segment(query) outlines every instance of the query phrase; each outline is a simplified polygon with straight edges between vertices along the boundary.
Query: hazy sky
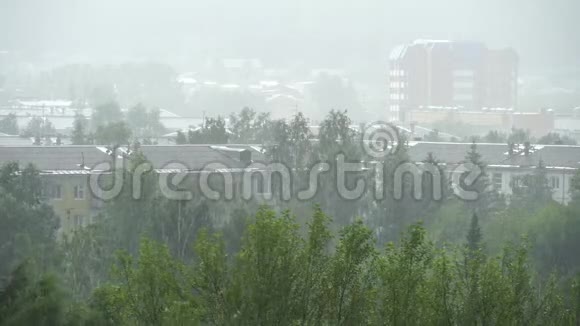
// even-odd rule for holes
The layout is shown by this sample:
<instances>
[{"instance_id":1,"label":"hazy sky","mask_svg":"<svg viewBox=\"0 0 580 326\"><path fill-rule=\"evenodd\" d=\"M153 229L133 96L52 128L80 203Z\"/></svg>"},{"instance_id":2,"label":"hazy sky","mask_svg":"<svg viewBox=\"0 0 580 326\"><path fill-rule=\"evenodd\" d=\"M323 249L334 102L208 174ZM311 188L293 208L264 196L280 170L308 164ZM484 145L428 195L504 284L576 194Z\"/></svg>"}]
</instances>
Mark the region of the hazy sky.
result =
<instances>
[{"instance_id":1,"label":"hazy sky","mask_svg":"<svg viewBox=\"0 0 580 326\"><path fill-rule=\"evenodd\" d=\"M580 65L580 0L422 0L286 0L282 1L270 0L163 0L0 0L0 49L21 51L28 54L86 58L90 60L110 60L116 58L172 59L178 57L214 56L233 57L259 57L274 64L290 64L296 62L306 62L316 65L340 65L344 63L379 62L384 61L392 45L418 38L439 38L480 40L492 47L513 46L520 54L523 67L534 68Z\"/></svg>"}]
</instances>

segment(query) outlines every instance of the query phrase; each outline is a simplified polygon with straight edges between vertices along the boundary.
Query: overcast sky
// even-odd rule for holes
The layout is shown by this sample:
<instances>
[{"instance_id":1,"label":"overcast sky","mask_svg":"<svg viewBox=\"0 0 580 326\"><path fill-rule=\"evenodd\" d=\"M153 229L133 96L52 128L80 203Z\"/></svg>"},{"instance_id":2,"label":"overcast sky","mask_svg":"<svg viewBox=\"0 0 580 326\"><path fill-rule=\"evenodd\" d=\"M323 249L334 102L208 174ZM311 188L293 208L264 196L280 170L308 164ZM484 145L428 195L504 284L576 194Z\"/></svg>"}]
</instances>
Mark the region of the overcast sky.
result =
<instances>
[{"instance_id":1,"label":"overcast sky","mask_svg":"<svg viewBox=\"0 0 580 326\"><path fill-rule=\"evenodd\" d=\"M58 57L77 57L89 60L107 60L112 58L171 59L182 56L259 57L270 63L282 65L297 62L307 62L313 65L338 65L360 61L378 62L385 60L389 50L395 44L421 38L468 40L480 40L492 47L513 46L519 53L524 67L538 69L545 67L580 66L580 0L422 0L244 0L162 0L0 0L0 49Z\"/></svg>"}]
</instances>

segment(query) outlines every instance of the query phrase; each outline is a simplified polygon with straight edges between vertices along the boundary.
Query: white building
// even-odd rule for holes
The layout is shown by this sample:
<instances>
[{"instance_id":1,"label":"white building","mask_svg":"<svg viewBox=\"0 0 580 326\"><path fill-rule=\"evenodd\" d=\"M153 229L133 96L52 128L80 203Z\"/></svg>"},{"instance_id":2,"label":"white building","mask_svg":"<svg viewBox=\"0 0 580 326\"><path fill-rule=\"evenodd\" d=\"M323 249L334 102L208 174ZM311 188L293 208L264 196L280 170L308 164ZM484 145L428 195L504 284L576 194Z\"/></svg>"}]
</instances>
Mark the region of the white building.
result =
<instances>
[{"instance_id":1,"label":"white building","mask_svg":"<svg viewBox=\"0 0 580 326\"><path fill-rule=\"evenodd\" d=\"M481 155L483 160L487 165L487 173L492 184L499 192L508 196L512 194L512 182L516 177L533 173L541 160L545 166L547 172L548 184L553 188L553 199L558 202L566 204L571 200L570 188L571 180L580 168L580 146L556 145L531 145L526 149L523 145L510 150L507 144L497 144L483 143L477 145L477 150ZM409 142L409 156L413 162L423 162L430 152L437 160L445 164L449 172L466 161L465 157L472 144L468 143L424 142Z\"/></svg>"}]
</instances>

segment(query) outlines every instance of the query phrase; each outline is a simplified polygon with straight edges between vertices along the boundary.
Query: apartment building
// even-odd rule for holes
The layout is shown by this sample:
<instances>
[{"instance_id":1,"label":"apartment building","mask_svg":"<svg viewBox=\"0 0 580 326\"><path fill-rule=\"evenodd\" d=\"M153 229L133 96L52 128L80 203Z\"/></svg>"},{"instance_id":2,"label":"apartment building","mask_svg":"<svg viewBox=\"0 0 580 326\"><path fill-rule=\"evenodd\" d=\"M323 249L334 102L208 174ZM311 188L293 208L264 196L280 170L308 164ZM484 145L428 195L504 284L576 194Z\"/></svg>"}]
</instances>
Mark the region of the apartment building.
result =
<instances>
[{"instance_id":1,"label":"apartment building","mask_svg":"<svg viewBox=\"0 0 580 326\"><path fill-rule=\"evenodd\" d=\"M513 181L518 177L533 173L541 160L546 168L547 183L552 187L553 200L565 204L571 200L570 186L572 179L580 168L580 146L556 145L536 145L532 144L526 145L515 145L510 148L507 144L482 143L477 145L477 150L481 155L483 160L487 165L487 173L493 187L508 197L513 193L512 189ZM409 155L411 160L415 162L422 162L430 153L444 165L449 173L456 167L465 162L465 157L472 144L467 143L423 142L409 142Z\"/></svg>"},{"instance_id":2,"label":"apartment building","mask_svg":"<svg viewBox=\"0 0 580 326\"><path fill-rule=\"evenodd\" d=\"M132 149L124 147L114 149L98 146L82 146L0 146L0 165L14 161L18 162L22 167L32 163L39 171L42 181L42 197L52 206L59 217L61 227L59 231L61 234L70 232L77 228L90 224L104 206L101 196L90 187L90 177L98 175L100 181L112 177L112 172L102 167L121 166L128 164ZM184 173L191 179L197 177L202 173L216 172L219 167L220 172L228 171L238 175L252 162L265 160L259 147L244 145L227 145L223 146L201 145L172 145L170 146L141 146L139 150L146 158L158 175ZM221 164L213 168L211 163Z\"/></svg>"},{"instance_id":3,"label":"apartment building","mask_svg":"<svg viewBox=\"0 0 580 326\"><path fill-rule=\"evenodd\" d=\"M408 120L407 113L412 110L436 107L452 107L464 110L480 110L484 108L517 108L517 100L518 56L512 49L490 50L484 44L477 42L459 42L443 40L417 40L412 43L400 45L393 49L389 58L389 111L393 119L404 122Z\"/></svg>"}]
</instances>

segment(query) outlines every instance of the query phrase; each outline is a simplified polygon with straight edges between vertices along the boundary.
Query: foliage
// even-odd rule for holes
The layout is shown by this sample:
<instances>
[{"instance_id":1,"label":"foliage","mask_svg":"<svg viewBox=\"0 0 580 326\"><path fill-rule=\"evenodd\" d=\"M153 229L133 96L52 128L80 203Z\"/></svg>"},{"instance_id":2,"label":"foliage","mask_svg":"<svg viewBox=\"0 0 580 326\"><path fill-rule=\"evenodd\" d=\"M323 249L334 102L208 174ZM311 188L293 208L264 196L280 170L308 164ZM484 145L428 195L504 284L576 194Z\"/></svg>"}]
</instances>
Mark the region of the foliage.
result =
<instances>
[{"instance_id":1,"label":"foliage","mask_svg":"<svg viewBox=\"0 0 580 326\"><path fill-rule=\"evenodd\" d=\"M143 239L138 259L136 263L131 256L126 253L119 253L113 274L118 283L104 286L99 291L102 313L110 320L118 324L133 325L161 325L194 324L198 317L197 306L187 287L182 286L187 282L187 276L182 265L171 257L167 248Z\"/></svg>"},{"instance_id":2,"label":"foliage","mask_svg":"<svg viewBox=\"0 0 580 326\"><path fill-rule=\"evenodd\" d=\"M33 279L26 263L23 263L16 268L9 277L8 283L4 285L0 292L0 325L60 325L64 324L65 318L64 294L57 282L57 280L54 276L46 275L37 281Z\"/></svg>"},{"instance_id":3,"label":"foliage","mask_svg":"<svg viewBox=\"0 0 580 326\"><path fill-rule=\"evenodd\" d=\"M266 154L274 161L278 162L282 162L292 167L303 167L307 166L311 159L312 146L311 143L311 134L308 121L302 113L298 113L293 117L289 123L283 120L274 121L271 127L271 131L273 143L268 145Z\"/></svg>"},{"instance_id":4,"label":"foliage","mask_svg":"<svg viewBox=\"0 0 580 326\"><path fill-rule=\"evenodd\" d=\"M307 117L297 113L292 119L274 121L247 108L231 119L231 133L222 118L208 119L200 129L180 136L182 142L218 143L231 142L262 143L269 158L291 166L292 180L303 189L309 183L305 171L319 160L328 160L332 167L318 177L319 190L311 201L272 202L273 207L258 207L259 201L212 201L195 194L190 200L169 200L159 190L159 176L152 171L136 174L135 169L148 161L136 146L128 158L121 195L104 203L93 224L54 241L58 220L42 196L41 178L34 168L21 169L13 163L0 170L0 279L0 301L9 298L14 303L0 305L0 319L39 315L35 307L50 307L51 313L44 314L58 325L183 325L196 324L231 325L336 325L382 324L457 325L537 324L570 325L578 322L580 298L576 276L580 269L577 252L580 226L580 176L571 181L572 200L567 207L552 201L543 164L521 178L508 203L491 188L487 167L474 143L464 159L484 171L473 186L482 197L470 203L451 195L450 182L443 173L441 200L432 201L434 178L428 174L423 174L424 199L414 200L412 179L402 178L403 198L395 198L393 188L386 187L383 199L375 199L369 190L355 203L343 199L335 187L337 179L335 160L340 153L361 168L346 181L351 190L357 178L373 179L377 165L389 172L408 161L407 143L402 135L396 152L381 158L371 158L360 150L361 138L345 111L331 111L322 122L318 135L312 135ZM444 172L437 158L431 153L423 160ZM116 134L109 129L117 121L100 126L101 137ZM196 179L190 175L177 188L191 189ZM394 185L393 173L385 173L382 181L387 185ZM140 197L133 197L132 184L141 184ZM28 260L30 273L23 274L18 266ZM110 140L112 145L128 143L129 139ZM43 324L39 319L27 319L26 323ZM133 108L139 118L143 110ZM131 130L126 123L120 130Z\"/></svg>"},{"instance_id":5,"label":"foliage","mask_svg":"<svg viewBox=\"0 0 580 326\"><path fill-rule=\"evenodd\" d=\"M229 123L231 127L232 135L232 141L237 143L258 144L262 144L269 141L268 137L269 129L271 126L270 113L258 113L248 107L244 107L238 114L231 114L230 116Z\"/></svg>"},{"instance_id":6,"label":"foliage","mask_svg":"<svg viewBox=\"0 0 580 326\"><path fill-rule=\"evenodd\" d=\"M194 131L192 129L188 133L188 142L191 144L224 144L228 143L229 134L226 128L226 124L223 118L218 116L217 118L206 118L203 125L199 129Z\"/></svg>"},{"instance_id":7,"label":"foliage","mask_svg":"<svg viewBox=\"0 0 580 326\"><path fill-rule=\"evenodd\" d=\"M41 117L36 116L31 118L27 125L25 129L21 131L21 135L25 137L36 137L40 138L45 137L57 135L55 129L51 121Z\"/></svg>"},{"instance_id":8,"label":"foliage","mask_svg":"<svg viewBox=\"0 0 580 326\"><path fill-rule=\"evenodd\" d=\"M121 121L122 122L116 122L110 123L104 126L100 126L96 128L95 135L95 143L102 145L116 145L129 144L132 134L131 130L125 122Z\"/></svg>"},{"instance_id":9,"label":"foliage","mask_svg":"<svg viewBox=\"0 0 580 326\"><path fill-rule=\"evenodd\" d=\"M91 119L91 126L92 130L96 131L100 127L104 127L122 120L123 116L119 104L113 101L108 101L95 107Z\"/></svg>"},{"instance_id":10,"label":"foliage","mask_svg":"<svg viewBox=\"0 0 580 326\"><path fill-rule=\"evenodd\" d=\"M360 219L343 228L333 251L330 246L334 237L328 228L329 218L317 207L304 237L299 235L299 228L290 212L277 213L263 206L246 230L242 248L233 258L228 257L223 237L202 230L193 248L198 258L189 266L172 257L165 246L146 240L142 241L137 264L126 253L119 256L113 283L100 288L94 293L100 304L95 306L99 315L116 324L171 325L175 324L308 325L375 325L390 324L436 325L475 324L482 325L503 323L520 325L539 324L558 325L575 323L573 306L568 306L554 276L540 285L532 273L526 241L519 245L508 244L499 256L489 256L480 250L480 237L475 216L464 249L444 250L433 245L421 224L411 225L398 242L388 244L382 254L377 251L372 232Z\"/></svg>"},{"instance_id":11,"label":"foliage","mask_svg":"<svg viewBox=\"0 0 580 326\"><path fill-rule=\"evenodd\" d=\"M160 116L161 112L158 108L148 109L140 103L134 107L130 108L126 115L127 123L135 137L142 138L148 138L160 136L163 133L165 129L163 125L160 121Z\"/></svg>"},{"instance_id":12,"label":"foliage","mask_svg":"<svg viewBox=\"0 0 580 326\"><path fill-rule=\"evenodd\" d=\"M19 130L17 122L17 117L15 114L11 113L7 115L7 116L0 120L0 133L2 133L12 135L17 135L19 134Z\"/></svg>"},{"instance_id":13,"label":"foliage","mask_svg":"<svg viewBox=\"0 0 580 326\"><path fill-rule=\"evenodd\" d=\"M0 220L0 273L0 280L14 268L25 260L30 259L33 266L39 270L45 270L50 263L51 253L56 246L55 239L58 226L58 220L51 208L41 200L41 181L37 171L32 165L22 169L15 163L10 163L0 168Z\"/></svg>"},{"instance_id":14,"label":"foliage","mask_svg":"<svg viewBox=\"0 0 580 326\"><path fill-rule=\"evenodd\" d=\"M490 130L481 140L482 142L487 143L503 143L507 142L508 136L496 130Z\"/></svg>"},{"instance_id":15,"label":"foliage","mask_svg":"<svg viewBox=\"0 0 580 326\"><path fill-rule=\"evenodd\" d=\"M511 198L511 205L515 207L519 207L527 209L531 212L546 206L553 201L552 196L553 191L549 183L547 176L547 170L543 161L539 161L532 174L528 174L514 177L511 181L511 186L513 194Z\"/></svg>"},{"instance_id":16,"label":"foliage","mask_svg":"<svg viewBox=\"0 0 580 326\"><path fill-rule=\"evenodd\" d=\"M537 143L539 144L552 145L577 145L577 144L576 140L565 135L563 136L557 133L552 133L552 132L538 139Z\"/></svg>"},{"instance_id":17,"label":"foliage","mask_svg":"<svg viewBox=\"0 0 580 326\"><path fill-rule=\"evenodd\" d=\"M177 134L175 142L178 146L179 145L187 144L187 139L185 135L182 131L177 131Z\"/></svg>"},{"instance_id":18,"label":"foliage","mask_svg":"<svg viewBox=\"0 0 580 326\"><path fill-rule=\"evenodd\" d=\"M516 144L523 144L527 142L531 142L531 140L530 131L528 130L513 128L507 140L509 143Z\"/></svg>"},{"instance_id":19,"label":"foliage","mask_svg":"<svg viewBox=\"0 0 580 326\"><path fill-rule=\"evenodd\" d=\"M71 136L71 141L73 145L85 145L90 144L90 138L91 138L88 134L88 128L89 126L88 121L84 115L77 113L74 120L73 129Z\"/></svg>"}]
</instances>

